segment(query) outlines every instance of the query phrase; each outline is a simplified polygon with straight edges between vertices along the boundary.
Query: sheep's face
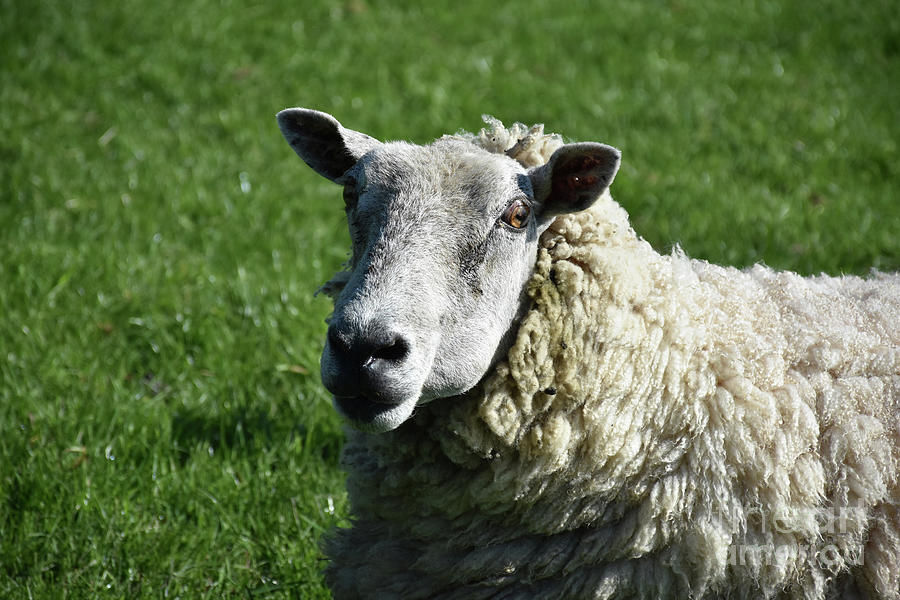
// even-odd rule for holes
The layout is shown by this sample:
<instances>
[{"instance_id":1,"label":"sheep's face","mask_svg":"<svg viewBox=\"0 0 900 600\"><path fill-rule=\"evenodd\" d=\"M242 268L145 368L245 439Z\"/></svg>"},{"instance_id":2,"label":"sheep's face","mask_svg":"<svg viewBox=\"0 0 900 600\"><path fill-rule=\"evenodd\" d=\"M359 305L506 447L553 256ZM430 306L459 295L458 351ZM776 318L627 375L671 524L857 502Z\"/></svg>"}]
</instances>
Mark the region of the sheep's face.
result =
<instances>
[{"instance_id":1,"label":"sheep's face","mask_svg":"<svg viewBox=\"0 0 900 600\"><path fill-rule=\"evenodd\" d=\"M529 171L505 155L493 154L459 140L441 140L429 146L381 142L344 128L329 115L304 109L290 109L279 113L279 124L290 145L317 172L342 185L352 244L350 268L337 295L321 363L322 382L333 393L336 409L356 427L376 433L396 428L410 416L417 404L462 393L474 386L508 348L517 320L526 307L524 289L536 260L538 237L557 214L587 208L610 184L619 163L618 151L600 144L573 144L561 147L546 165Z\"/></svg>"}]
</instances>

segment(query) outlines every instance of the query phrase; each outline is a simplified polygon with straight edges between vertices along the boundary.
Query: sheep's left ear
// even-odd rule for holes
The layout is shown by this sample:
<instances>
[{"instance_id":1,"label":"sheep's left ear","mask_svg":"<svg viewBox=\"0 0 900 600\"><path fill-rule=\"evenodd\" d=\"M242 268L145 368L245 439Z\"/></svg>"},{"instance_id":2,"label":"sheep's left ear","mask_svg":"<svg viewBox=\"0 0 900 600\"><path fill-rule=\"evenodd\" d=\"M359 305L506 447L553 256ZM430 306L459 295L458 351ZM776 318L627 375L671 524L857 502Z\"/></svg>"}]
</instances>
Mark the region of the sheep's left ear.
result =
<instances>
[{"instance_id":1,"label":"sheep's left ear","mask_svg":"<svg viewBox=\"0 0 900 600\"><path fill-rule=\"evenodd\" d=\"M620 163L620 151L610 146L598 143L574 143L565 145L556 150L546 164L531 171L530 176L536 200L540 207L540 219L548 219L560 214L576 212L587 209L595 202L612 183Z\"/></svg>"},{"instance_id":2,"label":"sheep's left ear","mask_svg":"<svg viewBox=\"0 0 900 600\"><path fill-rule=\"evenodd\" d=\"M315 171L333 181L338 182L344 173L356 164L364 154L380 145L378 141L365 134L345 128L331 115L319 111L303 108L292 108L283 110L277 114L277 120L283 136L298 155Z\"/></svg>"}]
</instances>

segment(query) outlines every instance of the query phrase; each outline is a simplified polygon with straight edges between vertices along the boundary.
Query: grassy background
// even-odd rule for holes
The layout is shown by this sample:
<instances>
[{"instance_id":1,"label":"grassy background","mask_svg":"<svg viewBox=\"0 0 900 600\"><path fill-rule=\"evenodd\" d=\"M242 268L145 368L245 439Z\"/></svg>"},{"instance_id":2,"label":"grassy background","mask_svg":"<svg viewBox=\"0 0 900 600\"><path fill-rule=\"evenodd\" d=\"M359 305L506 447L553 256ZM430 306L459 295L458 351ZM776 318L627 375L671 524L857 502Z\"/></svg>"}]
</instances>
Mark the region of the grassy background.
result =
<instances>
[{"instance_id":1,"label":"grassy background","mask_svg":"<svg viewBox=\"0 0 900 600\"><path fill-rule=\"evenodd\" d=\"M319 108L376 137L425 142L443 133L480 127L482 112L510 121L540 122L574 140L601 140L622 148L625 162L612 192L630 210L637 231L664 252L678 242L693 256L741 266L759 261L808 273L900 269L900 160L900 9L895 1L595 2L435 3L352 0L341 2L68 2L0 0L0 598L325 597L316 543L325 529L346 522L346 503L338 460L342 432L316 376L329 302L311 294L346 257L340 194L302 165L278 135L274 112L293 104Z\"/></svg>"}]
</instances>

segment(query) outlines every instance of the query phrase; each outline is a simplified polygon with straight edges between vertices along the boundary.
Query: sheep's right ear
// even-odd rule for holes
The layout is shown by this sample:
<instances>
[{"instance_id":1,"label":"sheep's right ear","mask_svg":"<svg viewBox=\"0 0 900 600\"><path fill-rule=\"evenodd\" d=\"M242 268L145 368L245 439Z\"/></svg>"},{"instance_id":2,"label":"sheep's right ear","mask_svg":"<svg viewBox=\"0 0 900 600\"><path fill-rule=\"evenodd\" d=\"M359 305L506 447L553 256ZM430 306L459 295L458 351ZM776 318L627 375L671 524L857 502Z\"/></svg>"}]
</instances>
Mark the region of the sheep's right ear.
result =
<instances>
[{"instance_id":1,"label":"sheep's right ear","mask_svg":"<svg viewBox=\"0 0 900 600\"><path fill-rule=\"evenodd\" d=\"M587 209L603 194L613 181L620 163L620 151L610 146L598 143L572 143L563 146L556 150L546 164L531 171L530 176L542 219L548 219L560 214L576 212Z\"/></svg>"},{"instance_id":2,"label":"sheep's right ear","mask_svg":"<svg viewBox=\"0 0 900 600\"><path fill-rule=\"evenodd\" d=\"M378 146L380 142L365 134L344 128L335 118L326 113L304 108L290 108L280 111L277 115L278 124L283 135L295 152L314 170L332 181L336 181L364 155L370 150Z\"/></svg>"}]
</instances>

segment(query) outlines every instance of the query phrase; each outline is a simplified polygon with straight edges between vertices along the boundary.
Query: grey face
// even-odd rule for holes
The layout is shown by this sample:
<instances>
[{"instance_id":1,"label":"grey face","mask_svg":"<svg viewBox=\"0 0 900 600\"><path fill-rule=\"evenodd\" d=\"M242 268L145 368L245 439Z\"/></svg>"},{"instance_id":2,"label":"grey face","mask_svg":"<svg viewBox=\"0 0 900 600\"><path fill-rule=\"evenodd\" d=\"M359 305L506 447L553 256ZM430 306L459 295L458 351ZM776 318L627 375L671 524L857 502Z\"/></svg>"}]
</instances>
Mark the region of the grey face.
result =
<instances>
[{"instance_id":1,"label":"grey face","mask_svg":"<svg viewBox=\"0 0 900 600\"><path fill-rule=\"evenodd\" d=\"M588 208L610 184L620 161L618 151L600 144L572 144L560 147L547 164L529 171L504 155L490 153L461 140L441 140L429 146L381 142L342 127L332 116L304 109L289 109L278 114L279 125L291 146L313 169L344 187L345 207L353 246L349 278L336 299L321 363L322 382L333 393L336 409L356 427L378 433L402 425L418 404L464 392L474 386L506 349L525 306L523 289L535 263L538 237L557 214Z\"/></svg>"}]
</instances>

